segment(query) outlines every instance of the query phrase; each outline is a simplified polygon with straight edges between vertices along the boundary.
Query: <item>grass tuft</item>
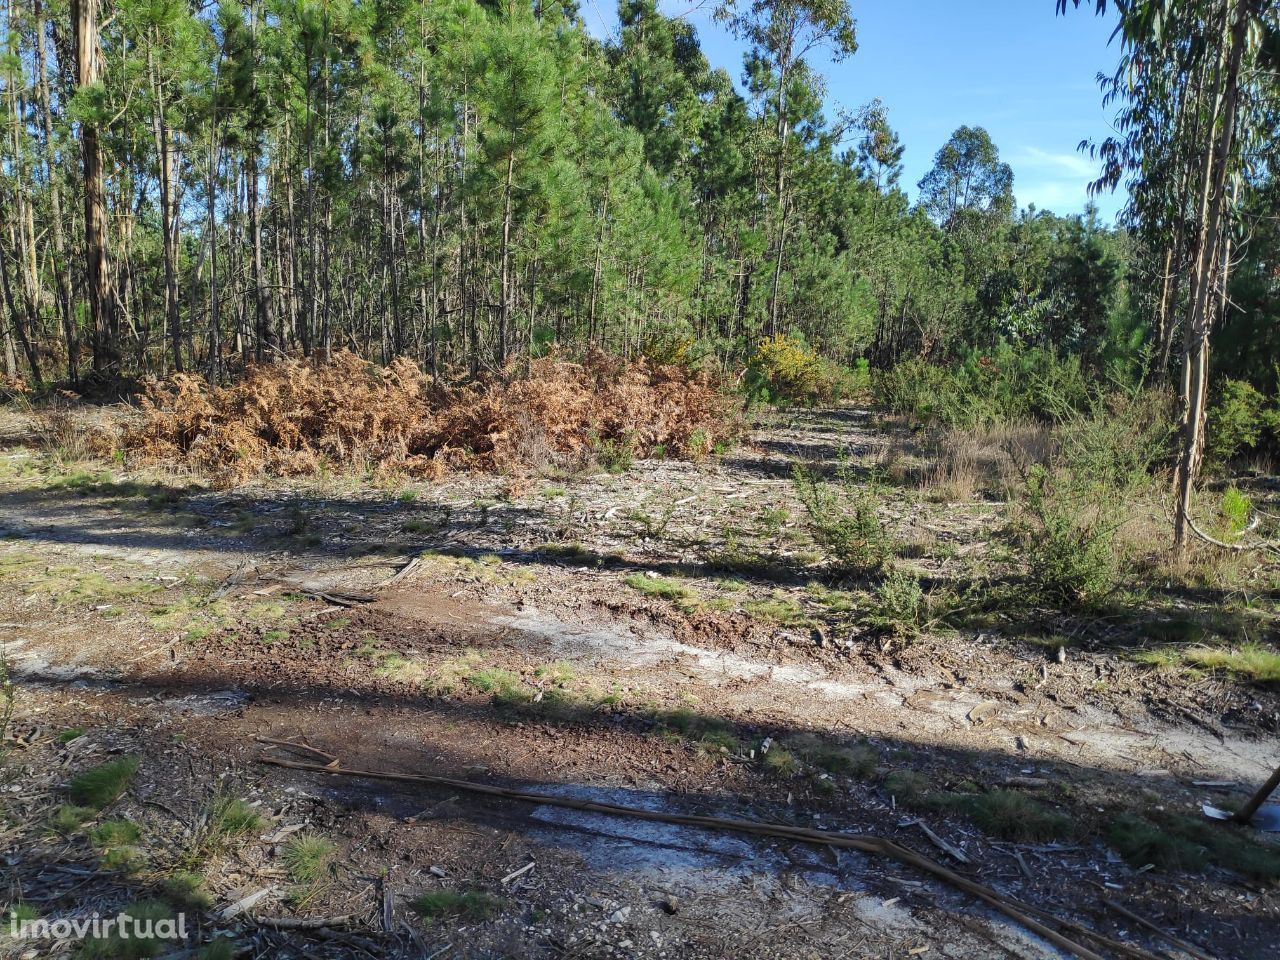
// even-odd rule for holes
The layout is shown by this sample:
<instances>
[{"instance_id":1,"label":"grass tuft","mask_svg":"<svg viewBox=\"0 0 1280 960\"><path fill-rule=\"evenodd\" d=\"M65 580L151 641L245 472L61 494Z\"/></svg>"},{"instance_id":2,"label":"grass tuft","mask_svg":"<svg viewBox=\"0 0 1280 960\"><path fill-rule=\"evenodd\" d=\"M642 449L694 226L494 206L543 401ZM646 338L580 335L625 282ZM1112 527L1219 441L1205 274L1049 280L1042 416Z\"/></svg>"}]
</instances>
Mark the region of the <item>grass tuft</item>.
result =
<instances>
[{"instance_id":1,"label":"grass tuft","mask_svg":"<svg viewBox=\"0 0 1280 960\"><path fill-rule=\"evenodd\" d=\"M116 930L110 936L86 940L82 946L80 956L92 960L136 960L156 956L166 949L166 942L158 938L144 939L130 936L126 937ZM161 921L173 920L174 914L168 905L158 901L150 900L130 904L122 912L137 921L149 922L153 925Z\"/></svg>"},{"instance_id":2,"label":"grass tuft","mask_svg":"<svg viewBox=\"0 0 1280 960\"><path fill-rule=\"evenodd\" d=\"M851 748L838 746L812 734L800 734L787 740L785 746L810 764L832 774L844 775L866 780L875 774L878 762L878 754L864 743Z\"/></svg>"},{"instance_id":3,"label":"grass tuft","mask_svg":"<svg viewBox=\"0 0 1280 960\"><path fill-rule=\"evenodd\" d=\"M412 901L411 908L426 920L439 920L449 918L462 918L470 920L481 920L489 918L501 910L502 903L500 899L480 891L471 890L462 892L440 891L424 894Z\"/></svg>"},{"instance_id":4,"label":"grass tuft","mask_svg":"<svg viewBox=\"0 0 1280 960\"><path fill-rule=\"evenodd\" d=\"M135 757L124 757L117 760L108 762L80 774L71 781L69 793L75 804L101 810L120 797L128 787L138 770L139 760Z\"/></svg>"},{"instance_id":5,"label":"grass tuft","mask_svg":"<svg viewBox=\"0 0 1280 960\"><path fill-rule=\"evenodd\" d=\"M1207 861L1253 880L1272 883L1280 881L1280 846L1264 842L1247 830L1231 825L1158 810L1151 810L1141 815L1128 811L1115 814L1106 830L1107 841L1128 863L1136 868L1151 864L1161 869L1191 871L1203 869Z\"/></svg>"},{"instance_id":6,"label":"grass tuft","mask_svg":"<svg viewBox=\"0 0 1280 960\"><path fill-rule=\"evenodd\" d=\"M239 837L256 832L263 828L264 820L257 810L240 799L228 797L222 797L214 801L208 819L208 828L212 836L227 839Z\"/></svg>"},{"instance_id":7,"label":"grass tuft","mask_svg":"<svg viewBox=\"0 0 1280 960\"><path fill-rule=\"evenodd\" d=\"M286 845L283 852L284 863L292 880L296 883L304 885L312 884L323 878L337 852L337 846L329 839L315 834L296 834Z\"/></svg>"},{"instance_id":8,"label":"grass tuft","mask_svg":"<svg viewBox=\"0 0 1280 960\"><path fill-rule=\"evenodd\" d=\"M761 769L770 776L782 779L794 777L799 772L799 765L795 755L775 744L761 757Z\"/></svg>"},{"instance_id":9,"label":"grass tuft","mask_svg":"<svg viewBox=\"0 0 1280 960\"><path fill-rule=\"evenodd\" d=\"M1230 650L1203 648L1186 651L1185 659L1190 663L1206 669L1223 671L1259 683L1280 683L1280 653L1259 643L1252 643Z\"/></svg>"},{"instance_id":10,"label":"grass tuft","mask_svg":"<svg viewBox=\"0 0 1280 960\"><path fill-rule=\"evenodd\" d=\"M624 581L627 586L647 596L660 599L675 600L687 599L693 595L693 591L684 585L670 579L661 577L651 577L644 574L633 574L626 577Z\"/></svg>"},{"instance_id":11,"label":"grass tuft","mask_svg":"<svg viewBox=\"0 0 1280 960\"><path fill-rule=\"evenodd\" d=\"M64 804L57 807L48 819L47 824L50 830L63 836L68 836L79 831L84 824L95 816L96 811L86 807L68 804Z\"/></svg>"},{"instance_id":12,"label":"grass tuft","mask_svg":"<svg viewBox=\"0 0 1280 960\"><path fill-rule=\"evenodd\" d=\"M203 876L193 871L179 870L170 874L160 882L159 889L164 898L176 906L195 909L207 909L213 905L214 897L206 890Z\"/></svg>"},{"instance_id":13,"label":"grass tuft","mask_svg":"<svg viewBox=\"0 0 1280 960\"><path fill-rule=\"evenodd\" d=\"M1071 836L1073 824L1070 818L1053 810L1025 795L1012 790L997 790L986 794L962 795L958 805L984 832L1004 839L1023 842L1039 842L1060 839Z\"/></svg>"}]
</instances>

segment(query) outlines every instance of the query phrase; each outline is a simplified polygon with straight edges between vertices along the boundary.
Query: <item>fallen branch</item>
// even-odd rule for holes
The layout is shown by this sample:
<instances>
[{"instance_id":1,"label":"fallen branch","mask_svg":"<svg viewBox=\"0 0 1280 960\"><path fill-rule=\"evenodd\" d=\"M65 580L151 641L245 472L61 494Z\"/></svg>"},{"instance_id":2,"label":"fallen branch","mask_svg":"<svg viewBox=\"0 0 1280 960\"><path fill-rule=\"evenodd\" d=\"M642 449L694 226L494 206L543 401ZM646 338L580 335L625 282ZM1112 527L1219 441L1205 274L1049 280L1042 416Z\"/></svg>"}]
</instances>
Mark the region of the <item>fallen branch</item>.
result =
<instances>
[{"instance_id":1,"label":"fallen branch","mask_svg":"<svg viewBox=\"0 0 1280 960\"><path fill-rule=\"evenodd\" d=\"M1108 898L1103 898L1102 903L1121 916L1151 932L1159 937L1197 960L1216 960L1213 956L1191 944L1165 932L1162 928L1138 915L1117 902Z\"/></svg>"},{"instance_id":2,"label":"fallen branch","mask_svg":"<svg viewBox=\"0 0 1280 960\"><path fill-rule=\"evenodd\" d=\"M256 736L256 741L265 745L281 747L291 749L314 756L323 760L327 766L337 767L339 762L337 757L303 743Z\"/></svg>"},{"instance_id":3,"label":"fallen branch","mask_svg":"<svg viewBox=\"0 0 1280 960\"><path fill-rule=\"evenodd\" d=\"M1105 937L1076 924L1007 897L961 875L924 856L883 837L811 829L786 824L664 812L532 792L440 776L404 774L333 767L264 755L261 762L284 768L343 777L389 781L439 787L505 799L611 815L716 830L723 830L850 849L886 857L917 869L978 898L1052 944L1083 960L1105 960L1101 955L1033 918L1037 915L1135 960L1157 960L1152 953Z\"/></svg>"},{"instance_id":4,"label":"fallen branch","mask_svg":"<svg viewBox=\"0 0 1280 960\"><path fill-rule=\"evenodd\" d=\"M1243 552L1253 550L1267 550L1273 552L1280 551L1280 545L1269 541L1265 541L1254 543L1229 543L1216 539L1199 528L1189 513L1186 519L1189 527L1198 538L1211 545L1235 552ZM1257 528L1260 522L1260 518L1256 514L1246 528L1240 532L1241 537Z\"/></svg>"}]
</instances>

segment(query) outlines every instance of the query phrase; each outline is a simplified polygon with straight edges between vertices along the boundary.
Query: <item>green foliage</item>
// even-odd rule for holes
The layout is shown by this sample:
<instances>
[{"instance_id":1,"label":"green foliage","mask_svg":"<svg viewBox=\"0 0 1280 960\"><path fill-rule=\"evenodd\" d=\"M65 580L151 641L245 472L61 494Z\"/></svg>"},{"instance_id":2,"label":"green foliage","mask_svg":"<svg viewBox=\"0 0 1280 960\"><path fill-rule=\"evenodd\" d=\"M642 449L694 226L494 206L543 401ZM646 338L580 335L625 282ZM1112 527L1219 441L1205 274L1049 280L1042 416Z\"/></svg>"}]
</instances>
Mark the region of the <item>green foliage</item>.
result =
<instances>
[{"instance_id":1,"label":"green foliage","mask_svg":"<svg viewBox=\"0 0 1280 960\"><path fill-rule=\"evenodd\" d=\"M292 881L297 884L307 886L315 884L326 877L337 850L336 843L320 835L309 833L299 833L290 838L283 850L282 859Z\"/></svg>"},{"instance_id":2,"label":"green foliage","mask_svg":"<svg viewBox=\"0 0 1280 960\"><path fill-rule=\"evenodd\" d=\"M220 797L213 802L208 817L208 829L213 837L231 839L253 833L262 829L264 820L257 810L241 800L231 797Z\"/></svg>"},{"instance_id":3,"label":"green foliage","mask_svg":"<svg viewBox=\"0 0 1280 960\"><path fill-rule=\"evenodd\" d=\"M800 465L795 465L794 476L796 492L805 510L807 526L814 541L827 551L836 567L844 572L859 576L873 574L884 568L891 558L893 542L878 515L872 497L865 489L858 487L851 491L837 489L819 479L816 474Z\"/></svg>"},{"instance_id":4,"label":"green foliage","mask_svg":"<svg viewBox=\"0 0 1280 960\"><path fill-rule=\"evenodd\" d=\"M885 625L906 632L913 632L923 625L927 609L926 596L917 577L901 569L893 569L875 588L875 618Z\"/></svg>"},{"instance_id":5,"label":"green foliage","mask_svg":"<svg viewBox=\"0 0 1280 960\"><path fill-rule=\"evenodd\" d=\"M108 762L80 774L71 781L69 794L73 802L79 805L99 810L107 806L123 794L138 771L139 761L136 757L124 757L117 760Z\"/></svg>"},{"instance_id":6,"label":"green foliage","mask_svg":"<svg viewBox=\"0 0 1280 960\"><path fill-rule=\"evenodd\" d=\"M89 939L84 942L80 955L88 960L138 960L159 955L169 948L169 944L157 937L143 938L124 935L117 928L107 937ZM173 909L161 902L148 900L129 904L122 912L140 923L153 925L162 921L172 921L174 917Z\"/></svg>"},{"instance_id":7,"label":"green foliage","mask_svg":"<svg viewBox=\"0 0 1280 960\"><path fill-rule=\"evenodd\" d=\"M1027 481L1025 519L1021 536L1030 584L1045 601L1068 608L1087 607L1098 603L1115 591L1122 569L1122 559L1116 550L1116 535L1120 522L1112 505L1101 501L1087 501L1079 495L1069 475L1061 472L1052 474L1037 466Z\"/></svg>"},{"instance_id":8,"label":"green foliage","mask_svg":"<svg viewBox=\"0 0 1280 960\"><path fill-rule=\"evenodd\" d=\"M1186 651L1183 656L1188 663L1210 670L1219 670L1257 683L1280 684L1280 652L1261 643L1252 642L1233 649L1197 648Z\"/></svg>"},{"instance_id":9,"label":"green foliage","mask_svg":"<svg viewBox=\"0 0 1280 960\"><path fill-rule=\"evenodd\" d=\"M1076 356L1059 357L1053 350L1038 347L1018 349L1003 342L995 351L971 353L961 364L950 366L935 364L919 359L906 360L872 379L878 404L917 423L965 427L1029 419L1050 420L1064 411L1086 407L1089 397L1085 372Z\"/></svg>"},{"instance_id":10,"label":"green foliage","mask_svg":"<svg viewBox=\"0 0 1280 960\"><path fill-rule=\"evenodd\" d=\"M1280 879L1280 849L1260 842L1245 829L1164 810L1152 809L1140 814L1125 810L1113 815L1105 831L1106 840L1129 864L1137 868L1150 864L1165 870L1199 871L1208 862L1255 880L1273 883Z\"/></svg>"},{"instance_id":11,"label":"green foliage","mask_svg":"<svg viewBox=\"0 0 1280 960\"><path fill-rule=\"evenodd\" d=\"M1280 424L1280 413L1255 386L1245 381L1229 379L1223 383L1216 401L1209 408L1206 429L1206 454L1213 463L1224 464L1242 454L1257 450L1263 445L1264 440L1273 438Z\"/></svg>"},{"instance_id":12,"label":"green foliage","mask_svg":"<svg viewBox=\"0 0 1280 960\"><path fill-rule=\"evenodd\" d=\"M659 713L656 718L660 726L677 734L686 739L696 741L706 747L718 750L722 748L732 753L739 749L739 743L731 727L721 719L703 714L688 708L680 708L675 710Z\"/></svg>"},{"instance_id":13,"label":"green foliage","mask_svg":"<svg viewBox=\"0 0 1280 960\"><path fill-rule=\"evenodd\" d=\"M1073 825L1071 818L1055 811L1017 791L996 790L988 793L960 797L957 804L983 831L991 835L1018 842L1039 842L1062 839L1072 835Z\"/></svg>"},{"instance_id":14,"label":"green foliage","mask_svg":"<svg viewBox=\"0 0 1280 960\"><path fill-rule=\"evenodd\" d=\"M1219 507L1219 514L1221 518L1225 537L1236 537L1246 529L1253 507L1251 500L1233 484L1224 490Z\"/></svg>"},{"instance_id":15,"label":"green foliage","mask_svg":"<svg viewBox=\"0 0 1280 960\"><path fill-rule=\"evenodd\" d=\"M767 775L780 779L788 779L796 776L799 771L799 764L794 754L774 744L761 757L761 768Z\"/></svg>"},{"instance_id":16,"label":"green foliage","mask_svg":"<svg viewBox=\"0 0 1280 960\"><path fill-rule=\"evenodd\" d=\"M639 592L652 597L673 600L678 600L690 597L693 592L686 586L676 581L661 577L650 577L644 574L632 574L625 578L626 585Z\"/></svg>"},{"instance_id":17,"label":"green foliage","mask_svg":"<svg viewBox=\"0 0 1280 960\"><path fill-rule=\"evenodd\" d=\"M178 906L193 909L208 909L214 903L214 899L205 886L205 878L199 874L191 871L178 870L165 877L160 883L160 891L166 900Z\"/></svg>"},{"instance_id":18,"label":"green foliage","mask_svg":"<svg viewBox=\"0 0 1280 960\"><path fill-rule=\"evenodd\" d=\"M67 804L63 804L57 807L48 819L47 824L50 830L64 836L69 836L79 831L83 824L94 817L96 811L91 808Z\"/></svg>"},{"instance_id":19,"label":"green foliage","mask_svg":"<svg viewBox=\"0 0 1280 960\"><path fill-rule=\"evenodd\" d=\"M107 869L115 869L133 873L145 864L145 854L138 846L141 836L140 828L134 823L126 820L111 820L102 822L91 831L89 837L91 845L100 852L102 866Z\"/></svg>"},{"instance_id":20,"label":"green foliage","mask_svg":"<svg viewBox=\"0 0 1280 960\"><path fill-rule=\"evenodd\" d=\"M633 439L628 435L616 440L592 435L590 442L594 457L601 467L611 474L621 474L629 470L635 462L635 452Z\"/></svg>"},{"instance_id":21,"label":"green foliage","mask_svg":"<svg viewBox=\"0 0 1280 960\"><path fill-rule=\"evenodd\" d=\"M750 403L795 403L806 404L829 403L842 396L847 386L847 376L831 363L822 358L800 339L779 334L763 340L751 358L743 385Z\"/></svg>"},{"instance_id":22,"label":"green foliage","mask_svg":"<svg viewBox=\"0 0 1280 960\"><path fill-rule=\"evenodd\" d=\"M864 743L850 748L839 746L813 734L800 734L787 739L784 745L790 752L800 757L806 762L829 773L848 776L858 779L867 779L876 772L878 761L877 753Z\"/></svg>"},{"instance_id":23,"label":"green foliage","mask_svg":"<svg viewBox=\"0 0 1280 960\"><path fill-rule=\"evenodd\" d=\"M15 903L8 908L8 915L0 920L0 940L7 938L10 934L15 933L24 925L40 919L40 913L35 907L27 903Z\"/></svg>"},{"instance_id":24,"label":"green foliage","mask_svg":"<svg viewBox=\"0 0 1280 960\"><path fill-rule=\"evenodd\" d=\"M468 890L463 892L445 891L436 891L420 895L411 902L411 907L417 914L425 919L434 921L453 918L459 918L474 921L487 919L499 913L503 907L503 900L478 890Z\"/></svg>"}]
</instances>

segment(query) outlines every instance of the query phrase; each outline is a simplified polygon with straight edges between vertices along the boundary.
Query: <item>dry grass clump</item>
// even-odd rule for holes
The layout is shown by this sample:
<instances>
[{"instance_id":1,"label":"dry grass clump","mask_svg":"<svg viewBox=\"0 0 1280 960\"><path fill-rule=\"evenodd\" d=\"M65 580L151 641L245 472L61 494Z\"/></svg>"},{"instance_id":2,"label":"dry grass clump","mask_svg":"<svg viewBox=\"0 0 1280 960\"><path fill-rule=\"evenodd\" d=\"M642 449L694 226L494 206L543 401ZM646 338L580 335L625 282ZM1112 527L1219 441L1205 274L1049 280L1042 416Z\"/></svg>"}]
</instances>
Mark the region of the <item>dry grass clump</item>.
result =
<instances>
[{"instance_id":1,"label":"dry grass clump","mask_svg":"<svg viewBox=\"0 0 1280 960\"><path fill-rule=\"evenodd\" d=\"M308 475L327 468L437 478L450 468L522 472L560 462L580 462L599 449L625 448L643 457L660 448L669 456L700 456L738 430L732 404L706 375L641 359L629 362L595 352L579 364L552 357L533 362L529 377L494 376L475 383L450 388L431 381L412 361L401 358L381 368L343 350L329 363L295 360L251 367L239 381L227 387L212 386L199 377L182 375L150 388L143 402L144 422L124 435L124 449L145 460L183 463L227 486L261 476Z\"/></svg>"},{"instance_id":2,"label":"dry grass clump","mask_svg":"<svg viewBox=\"0 0 1280 960\"><path fill-rule=\"evenodd\" d=\"M1050 459L1052 443L1051 432L1047 426L1029 421L1015 421L946 429L934 441L934 465L922 476L921 487L933 499L948 502L970 502L982 490L1007 497L1021 484L1033 466L1045 464Z\"/></svg>"}]
</instances>

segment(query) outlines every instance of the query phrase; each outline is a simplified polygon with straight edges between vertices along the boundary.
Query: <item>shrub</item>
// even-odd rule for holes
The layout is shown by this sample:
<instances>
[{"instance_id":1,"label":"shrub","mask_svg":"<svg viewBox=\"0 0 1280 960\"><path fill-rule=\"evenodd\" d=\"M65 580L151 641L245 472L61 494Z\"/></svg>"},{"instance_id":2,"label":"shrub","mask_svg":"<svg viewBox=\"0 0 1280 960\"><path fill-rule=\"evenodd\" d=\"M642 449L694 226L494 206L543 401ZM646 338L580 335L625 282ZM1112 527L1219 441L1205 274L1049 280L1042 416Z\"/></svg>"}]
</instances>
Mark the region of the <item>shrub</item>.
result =
<instances>
[{"instance_id":1,"label":"shrub","mask_svg":"<svg viewBox=\"0 0 1280 960\"><path fill-rule=\"evenodd\" d=\"M1121 563L1116 546L1116 534L1119 528L1118 505L1113 502L1088 502L1072 489L1071 476L1061 471L1053 473L1036 466L1027 482L1022 535L1030 584L1045 601L1068 608L1095 605L1115 590L1121 570Z\"/></svg>"},{"instance_id":2,"label":"shrub","mask_svg":"<svg viewBox=\"0 0 1280 960\"><path fill-rule=\"evenodd\" d=\"M1258 447L1269 425L1274 422L1274 414L1267 410L1265 397L1254 387L1245 381L1229 379L1223 385L1216 402L1209 409L1206 428L1206 453L1213 462L1223 464L1240 454Z\"/></svg>"},{"instance_id":3,"label":"shrub","mask_svg":"<svg viewBox=\"0 0 1280 960\"><path fill-rule=\"evenodd\" d=\"M745 380L748 402L778 403L783 402L810 404L829 402L839 398L849 385L845 374L837 366L822 358L801 339L780 334L765 339L759 346L749 362Z\"/></svg>"},{"instance_id":4,"label":"shrub","mask_svg":"<svg viewBox=\"0 0 1280 960\"><path fill-rule=\"evenodd\" d=\"M909 633L918 630L923 624L927 607L925 593L918 579L913 575L901 569L891 571L877 587L875 593L875 619L885 626Z\"/></svg>"},{"instance_id":5,"label":"shrub","mask_svg":"<svg viewBox=\"0 0 1280 960\"><path fill-rule=\"evenodd\" d=\"M892 539L879 518L872 497L862 488L842 496L802 466L796 465L794 475L796 492L805 510L808 529L814 541L827 550L838 569L856 575L874 574L884 568L892 554Z\"/></svg>"},{"instance_id":6,"label":"shrub","mask_svg":"<svg viewBox=\"0 0 1280 960\"><path fill-rule=\"evenodd\" d=\"M602 461L620 468L662 445L667 456L701 455L736 435L742 426L733 401L708 374L677 365L656 364L645 358L627 361L594 351L577 364L555 357L535 360L524 379L504 370L462 387L446 387L429 379L407 358L380 368L342 350L331 362L290 360L251 367L239 381L228 387L211 386L199 377L180 375L150 389L142 402L143 422L124 436L124 449L142 460L184 463L229 486L260 477L316 474L332 467L436 478L451 468L515 472L559 460L570 464L595 451Z\"/></svg>"},{"instance_id":7,"label":"shrub","mask_svg":"<svg viewBox=\"0 0 1280 960\"><path fill-rule=\"evenodd\" d=\"M879 404L922 425L974 426L1021 419L1050 419L1065 409L1083 406L1088 398L1087 381L1076 356L1061 357L1053 351L1041 348L1017 349L1005 344L990 352L973 353L953 367L943 367L914 357L875 377L872 384Z\"/></svg>"}]
</instances>

